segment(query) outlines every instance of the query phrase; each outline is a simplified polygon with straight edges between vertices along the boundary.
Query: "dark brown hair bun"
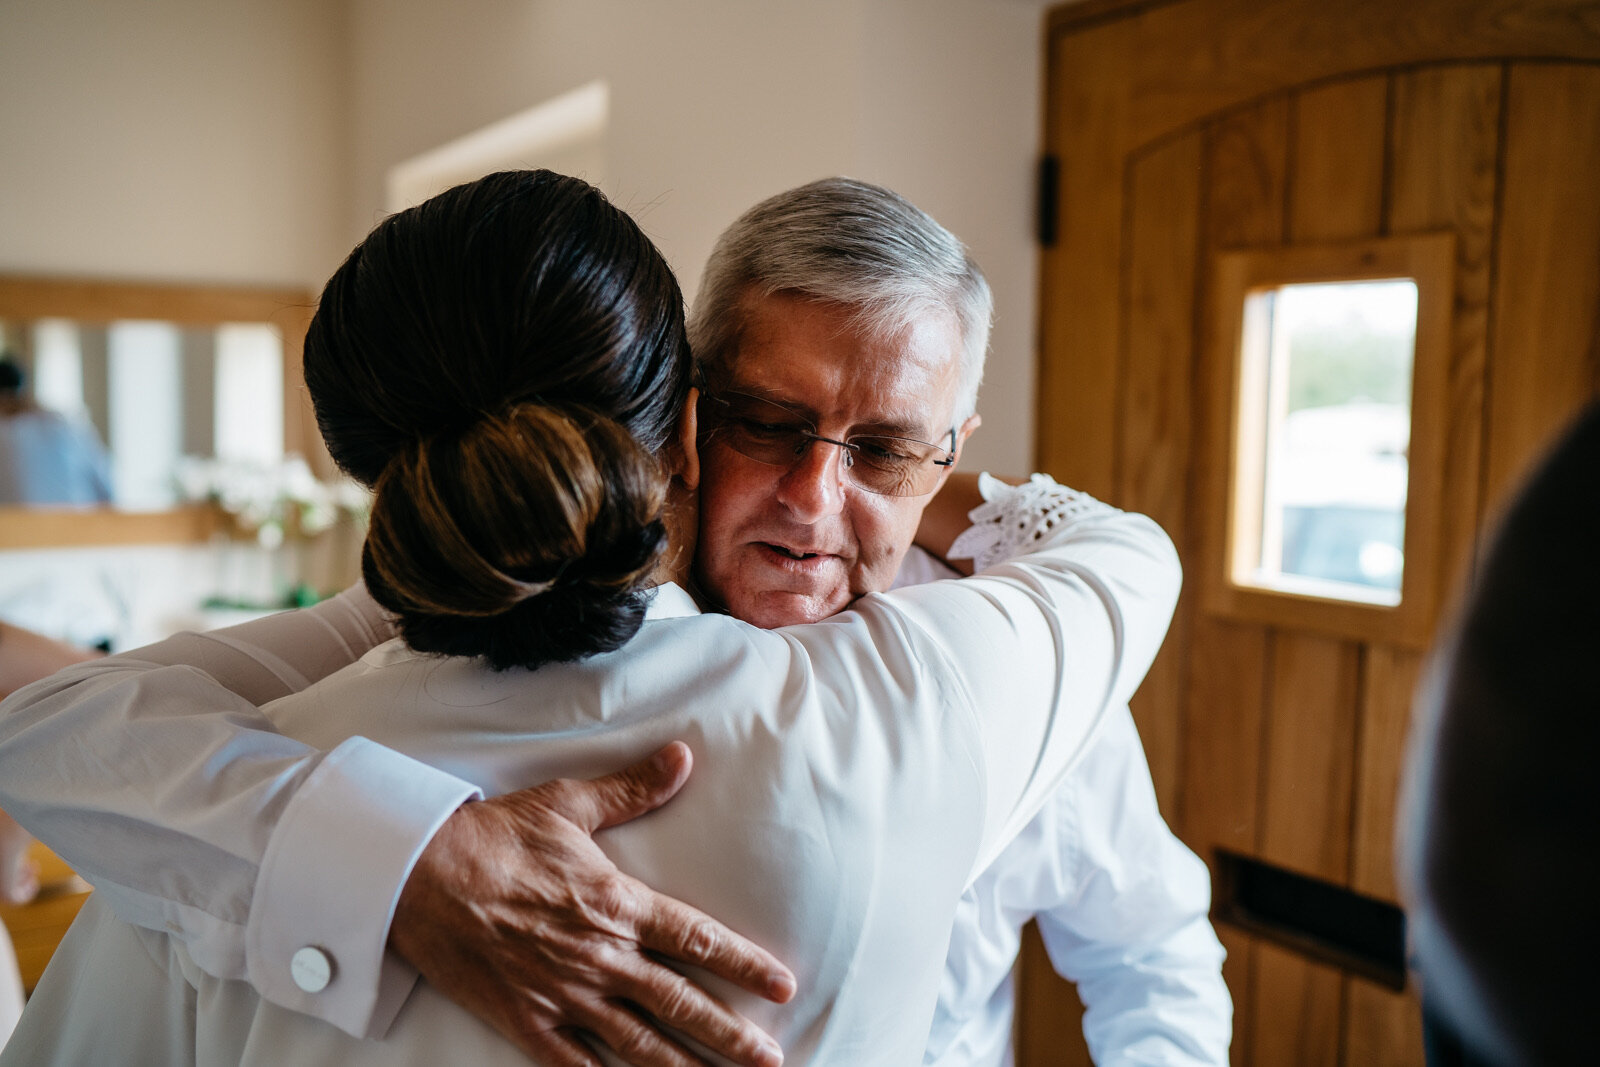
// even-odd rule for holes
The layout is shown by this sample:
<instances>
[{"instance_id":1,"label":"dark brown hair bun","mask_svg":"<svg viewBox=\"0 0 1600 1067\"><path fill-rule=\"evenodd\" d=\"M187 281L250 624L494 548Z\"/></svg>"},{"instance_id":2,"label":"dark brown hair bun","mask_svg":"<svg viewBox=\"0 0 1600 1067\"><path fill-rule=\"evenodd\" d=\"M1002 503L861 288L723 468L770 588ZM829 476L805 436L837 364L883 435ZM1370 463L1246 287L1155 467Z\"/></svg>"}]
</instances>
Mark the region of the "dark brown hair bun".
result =
<instances>
[{"instance_id":1,"label":"dark brown hair bun","mask_svg":"<svg viewBox=\"0 0 1600 1067\"><path fill-rule=\"evenodd\" d=\"M397 615L402 636L417 650L486 657L496 669L572 659L621 646L643 622L645 589L666 541L661 515L667 483L655 457L671 442L690 384L681 294L668 267L632 221L583 181L543 171L501 173L463 185L386 220L355 250L328 283L307 337L304 369L321 430L336 463L377 491L362 569L372 595Z\"/></svg>"},{"instance_id":2,"label":"dark brown hair bun","mask_svg":"<svg viewBox=\"0 0 1600 1067\"><path fill-rule=\"evenodd\" d=\"M522 664L533 658L563 660L619 646L637 627L609 627L599 635L572 625L571 612L580 605L591 621L615 612L596 612L600 602L624 609L632 591L649 577L666 539L659 517L666 483L655 461L614 421L590 412L565 410L528 403L455 432L417 442L394 458L378 481L362 568L369 587L383 604L398 613L406 642L420 651L483 654L498 668ZM634 611L622 610L622 622L633 621Z\"/></svg>"}]
</instances>

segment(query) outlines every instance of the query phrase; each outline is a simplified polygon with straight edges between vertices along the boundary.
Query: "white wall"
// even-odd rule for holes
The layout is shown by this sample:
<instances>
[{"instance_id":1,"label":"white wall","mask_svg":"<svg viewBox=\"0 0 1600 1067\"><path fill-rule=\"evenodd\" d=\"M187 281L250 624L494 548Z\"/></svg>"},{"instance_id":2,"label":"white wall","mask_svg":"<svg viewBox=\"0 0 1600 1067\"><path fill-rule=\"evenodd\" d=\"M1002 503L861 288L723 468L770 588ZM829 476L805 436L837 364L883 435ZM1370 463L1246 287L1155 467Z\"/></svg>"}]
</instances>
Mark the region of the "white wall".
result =
<instances>
[{"instance_id":1,"label":"white wall","mask_svg":"<svg viewBox=\"0 0 1600 1067\"><path fill-rule=\"evenodd\" d=\"M455 0L351 0L351 242L381 217L387 168L598 77L610 84L612 117L601 184L614 201L633 213L671 261L691 299L715 235L744 209L765 196L820 176L842 173L893 186L963 237L988 272L998 300L993 352L980 406L989 421L969 446L968 463L1024 472L1031 461L1036 269L1031 179L1038 142L1043 0Z\"/></svg>"},{"instance_id":2,"label":"white wall","mask_svg":"<svg viewBox=\"0 0 1600 1067\"><path fill-rule=\"evenodd\" d=\"M342 5L318 0L0 0L0 271L210 282L320 285L349 244L345 238L345 25Z\"/></svg>"},{"instance_id":3,"label":"white wall","mask_svg":"<svg viewBox=\"0 0 1600 1067\"><path fill-rule=\"evenodd\" d=\"M1032 471L1037 318L1036 168L1041 141L1043 13L1050 3L1015 0L877 0L869 5L865 37L870 42L862 98L866 105L858 175L901 192L963 239L985 270L996 297L990 360L978 406L987 421L968 446L963 468L988 467L1003 474Z\"/></svg>"}]
</instances>

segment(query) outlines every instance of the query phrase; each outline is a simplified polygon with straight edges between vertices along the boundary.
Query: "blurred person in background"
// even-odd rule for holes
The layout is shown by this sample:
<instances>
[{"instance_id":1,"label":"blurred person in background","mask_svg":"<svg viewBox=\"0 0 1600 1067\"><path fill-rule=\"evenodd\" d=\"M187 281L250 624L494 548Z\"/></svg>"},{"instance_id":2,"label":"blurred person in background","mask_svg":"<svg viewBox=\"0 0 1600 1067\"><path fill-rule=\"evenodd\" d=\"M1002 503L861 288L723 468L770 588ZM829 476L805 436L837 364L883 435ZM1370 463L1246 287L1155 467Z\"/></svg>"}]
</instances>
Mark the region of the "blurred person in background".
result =
<instances>
[{"instance_id":1,"label":"blurred person in background","mask_svg":"<svg viewBox=\"0 0 1600 1067\"><path fill-rule=\"evenodd\" d=\"M109 462L104 449L91 428L43 407L24 391L26 379L21 367L9 354L0 355L0 505L103 505L111 499Z\"/></svg>"}]
</instances>

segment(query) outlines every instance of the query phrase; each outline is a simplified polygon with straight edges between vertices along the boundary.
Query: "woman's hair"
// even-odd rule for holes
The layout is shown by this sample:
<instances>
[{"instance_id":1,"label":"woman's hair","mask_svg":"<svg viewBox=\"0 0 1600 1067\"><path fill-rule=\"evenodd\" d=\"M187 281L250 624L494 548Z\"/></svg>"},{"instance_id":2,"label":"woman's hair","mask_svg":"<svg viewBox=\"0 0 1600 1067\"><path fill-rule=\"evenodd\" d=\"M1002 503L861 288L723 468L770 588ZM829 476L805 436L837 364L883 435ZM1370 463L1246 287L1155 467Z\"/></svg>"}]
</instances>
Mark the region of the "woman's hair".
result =
<instances>
[{"instance_id":1,"label":"woman's hair","mask_svg":"<svg viewBox=\"0 0 1600 1067\"><path fill-rule=\"evenodd\" d=\"M482 656L496 669L574 659L622 646L643 622L643 589L666 542L661 513L668 479L655 458L672 441L690 384L681 290L664 260L631 219L585 182L546 171L498 173L455 188L385 220L356 248L327 284L305 341L305 376L323 437L337 465L376 491L362 563L368 589L395 615L407 644L420 651Z\"/></svg>"}]
</instances>

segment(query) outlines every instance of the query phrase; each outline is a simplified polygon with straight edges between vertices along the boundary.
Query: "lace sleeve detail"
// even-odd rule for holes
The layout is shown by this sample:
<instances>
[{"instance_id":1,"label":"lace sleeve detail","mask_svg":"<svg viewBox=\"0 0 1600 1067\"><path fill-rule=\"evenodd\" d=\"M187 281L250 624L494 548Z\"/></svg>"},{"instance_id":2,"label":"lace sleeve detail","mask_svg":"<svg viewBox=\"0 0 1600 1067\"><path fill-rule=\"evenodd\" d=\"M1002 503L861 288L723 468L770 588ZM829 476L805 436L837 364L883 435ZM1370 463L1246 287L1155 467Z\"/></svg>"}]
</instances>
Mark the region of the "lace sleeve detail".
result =
<instances>
[{"instance_id":1,"label":"lace sleeve detail","mask_svg":"<svg viewBox=\"0 0 1600 1067\"><path fill-rule=\"evenodd\" d=\"M1045 474L1033 474L1028 483L1013 487L983 472L979 478L979 489L986 501L968 513L972 525L956 538L948 553L951 558L972 558L977 572L1034 550L1039 542L1055 535L1062 528L1087 517L1114 514L1117 510L1083 493L1060 485Z\"/></svg>"}]
</instances>

